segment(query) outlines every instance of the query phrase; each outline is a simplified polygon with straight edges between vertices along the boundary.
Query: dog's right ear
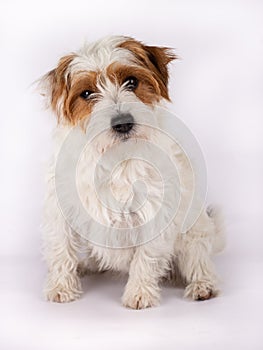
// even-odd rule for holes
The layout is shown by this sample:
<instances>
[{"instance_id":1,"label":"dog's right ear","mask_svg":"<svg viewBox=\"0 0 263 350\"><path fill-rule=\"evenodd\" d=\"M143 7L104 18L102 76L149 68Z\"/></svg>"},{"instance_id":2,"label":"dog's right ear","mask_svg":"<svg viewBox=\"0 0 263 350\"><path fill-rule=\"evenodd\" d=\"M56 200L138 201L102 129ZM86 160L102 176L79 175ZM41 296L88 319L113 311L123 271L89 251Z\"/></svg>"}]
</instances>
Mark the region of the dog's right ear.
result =
<instances>
[{"instance_id":1,"label":"dog's right ear","mask_svg":"<svg viewBox=\"0 0 263 350\"><path fill-rule=\"evenodd\" d=\"M50 71L42 77L39 81L39 87L40 93L45 99L47 107L52 109L56 114L59 122L61 120L63 113L64 102L68 94L70 87L71 82L70 77L69 66L76 54L71 54L61 58L56 68Z\"/></svg>"}]
</instances>

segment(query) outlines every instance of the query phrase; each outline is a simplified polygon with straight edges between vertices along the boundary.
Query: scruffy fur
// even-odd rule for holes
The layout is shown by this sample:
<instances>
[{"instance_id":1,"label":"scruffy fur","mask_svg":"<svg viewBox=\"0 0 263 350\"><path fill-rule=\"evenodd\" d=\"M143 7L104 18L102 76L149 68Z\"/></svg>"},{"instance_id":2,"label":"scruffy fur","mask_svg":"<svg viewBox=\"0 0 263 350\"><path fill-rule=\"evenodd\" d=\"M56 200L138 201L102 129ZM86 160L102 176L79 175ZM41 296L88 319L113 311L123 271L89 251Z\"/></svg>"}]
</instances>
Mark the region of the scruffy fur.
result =
<instances>
[{"instance_id":1,"label":"scruffy fur","mask_svg":"<svg viewBox=\"0 0 263 350\"><path fill-rule=\"evenodd\" d=\"M186 284L185 295L195 300L205 300L217 294L217 277L210 257L223 249L222 221L217 211L211 208L202 211L197 221L185 234L176 231L182 219L191 188L190 164L179 145L171 144L143 126L138 127L133 137L159 143L175 162L181 175L183 192L182 202L175 219L163 232L154 239L140 245L133 244L133 237L126 237L127 242L120 242L124 247L109 247L108 240L99 245L83 237L71 227L61 211L56 194L55 175L57 159L62 145L67 135L75 126L84 132L107 120L102 108L112 111L112 117L116 112L115 107L121 108L122 113L132 113L136 122L141 120L140 107L143 112L150 111L154 119L149 122L157 126L161 125L162 114L157 107L169 100L168 87L168 65L176 56L168 49L145 45L133 39L124 37L108 37L93 44L85 45L79 52L63 57L56 68L47 74L42 81L48 104L57 115L58 125L54 133L54 154L49 164L47 175L47 189L43 225L44 254L48 269L48 274L44 292L47 299L54 302L69 302L78 299L82 293L81 279L88 271L97 272L105 270L121 271L129 275L122 299L123 305L133 309L140 309L158 305L160 298L160 281L178 271ZM79 195L83 204L92 215L106 224L111 223L114 218L109 213L104 211L97 199L92 180L98 157L115 143L116 139L108 134L104 134L84 150L81 156L76 174L77 178ZM125 160L121 169L112 181L117 197L126 204L129 196L127 189L140 176L148 177L149 187L155 192L157 180L150 172L150 167L139 160ZM136 76L140 82L135 91L127 91L122 83L127 76ZM138 215L139 222L146 215L150 216L156 203L151 204ZM85 101L80 98L82 90L92 90L95 98ZM135 102L139 109L130 106ZM94 121L91 116L98 114Z\"/></svg>"}]
</instances>

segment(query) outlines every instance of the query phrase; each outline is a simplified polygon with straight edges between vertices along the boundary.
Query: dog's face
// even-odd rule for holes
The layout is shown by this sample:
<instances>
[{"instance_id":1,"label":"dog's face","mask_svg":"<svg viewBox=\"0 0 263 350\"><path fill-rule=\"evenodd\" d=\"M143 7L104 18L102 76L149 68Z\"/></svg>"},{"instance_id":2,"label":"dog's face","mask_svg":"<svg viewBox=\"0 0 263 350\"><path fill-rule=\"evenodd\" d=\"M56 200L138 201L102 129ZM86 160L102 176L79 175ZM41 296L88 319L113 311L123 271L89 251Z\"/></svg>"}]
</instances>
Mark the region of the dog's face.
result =
<instances>
[{"instance_id":1,"label":"dog's face","mask_svg":"<svg viewBox=\"0 0 263 350\"><path fill-rule=\"evenodd\" d=\"M168 63L176 57L166 48L161 47L147 46L131 38L114 36L106 38L92 44L84 46L80 51L61 58L57 67L44 77L49 95L49 103L57 115L59 123L86 126L98 126L107 129L107 135L113 139L126 139L133 135L147 134L139 124L147 123L154 126L155 121L151 119L151 112L158 103L163 99L169 100L168 89Z\"/></svg>"}]
</instances>

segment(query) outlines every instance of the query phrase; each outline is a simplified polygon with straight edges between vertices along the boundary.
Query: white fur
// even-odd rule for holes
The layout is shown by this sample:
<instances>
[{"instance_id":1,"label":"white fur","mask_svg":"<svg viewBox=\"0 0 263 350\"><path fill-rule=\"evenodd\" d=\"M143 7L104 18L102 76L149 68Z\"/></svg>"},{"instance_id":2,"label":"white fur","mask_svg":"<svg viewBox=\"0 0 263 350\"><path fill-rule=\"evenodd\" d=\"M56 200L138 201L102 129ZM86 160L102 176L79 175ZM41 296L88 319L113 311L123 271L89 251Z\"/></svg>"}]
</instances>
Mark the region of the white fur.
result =
<instances>
[{"instance_id":1,"label":"white fur","mask_svg":"<svg viewBox=\"0 0 263 350\"><path fill-rule=\"evenodd\" d=\"M77 299L82 294L80 278L87 270L93 271L112 270L128 273L129 277L122 300L124 305L131 308L143 308L158 305L160 298L160 280L167 275L175 262L186 283L186 296L190 296L194 299L206 299L215 294L217 279L211 259L212 252L221 250L221 229L218 224L218 218L215 213L203 211L193 227L185 234L178 232L191 194L193 183L191 167L188 160L179 145L170 142L150 128L139 125L135 136L156 143L170 156L178 170L182 196L179 209L173 222L155 239L148 239L147 232L141 232L147 242L142 245L136 245L136 238L125 236L125 242L119 237L109 237L99 245L84 238L72 229L62 214L57 198L55 183L55 171L56 163L61 147L67 136L71 131L71 127L63 125L57 127L54 134L54 155L50 163L47 176L47 191L46 195L43 228L45 248L44 252L48 267L48 274L45 292L46 298L51 301L66 302ZM77 188L83 206L95 220L107 225L121 221L119 213L114 214L103 207L96 195L93 180L96 165L100 156L114 145L115 140L107 133L111 118L117 111L132 113L136 122L150 124L155 127L160 127L162 120L160 110L145 105L132 94L116 86L105 77L104 85L99 87L102 98L93 111L86 132L95 132L104 128L107 129L85 148L80 157L76 173ZM154 216L159 204L160 180L157 173L152 172L149 164L137 159L124 161L112 176L111 185L116 199L123 204L123 212L129 202L133 182L139 178L147 178L148 189L152 195L145 206L138 211L137 219L141 225ZM116 45L126 38L120 37L112 37L83 48L72 62L69 68L73 73L83 70L105 69L112 61L132 62L132 56L127 50L117 49ZM125 220L127 227L134 224L134 218L130 217ZM115 245L123 246L126 248L109 248L109 242ZM76 208L72 208L72 216L77 216ZM151 119L147 120L147 115L151 115Z\"/></svg>"},{"instance_id":2,"label":"white fur","mask_svg":"<svg viewBox=\"0 0 263 350\"><path fill-rule=\"evenodd\" d=\"M134 60L132 53L126 50L116 47L120 44L126 39L122 36L112 36L110 37L106 37L98 41L91 44L85 44L78 52L77 56L71 63L69 68L72 73L76 72L88 70L94 71L98 70L103 70L107 67L114 62L120 62L120 61L124 64L131 64Z\"/></svg>"}]
</instances>

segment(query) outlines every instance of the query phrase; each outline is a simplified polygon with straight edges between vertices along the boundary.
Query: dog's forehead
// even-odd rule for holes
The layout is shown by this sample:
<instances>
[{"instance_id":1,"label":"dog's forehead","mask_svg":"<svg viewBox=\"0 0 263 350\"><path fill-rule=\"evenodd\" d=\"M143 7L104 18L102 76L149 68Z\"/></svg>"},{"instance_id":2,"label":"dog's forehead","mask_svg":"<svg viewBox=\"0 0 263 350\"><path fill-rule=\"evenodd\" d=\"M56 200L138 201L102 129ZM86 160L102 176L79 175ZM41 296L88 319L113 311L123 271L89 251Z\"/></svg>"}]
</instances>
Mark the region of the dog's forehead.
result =
<instances>
[{"instance_id":1,"label":"dog's forehead","mask_svg":"<svg viewBox=\"0 0 263 350\"><path fill-rule=\"evenodd\" d=\"M135 58L131 51L120 47L120 44L126 41L129 38L122 36L116 36L112 37L107 37L96 42L91 44L85 44L77 53L77 54L70 64L69 68L72 73L76 72L85 71L103 71L110 65L114 62L120 62L124 64L130 64L134 62Z\"/></svg>"}]
</instances>

